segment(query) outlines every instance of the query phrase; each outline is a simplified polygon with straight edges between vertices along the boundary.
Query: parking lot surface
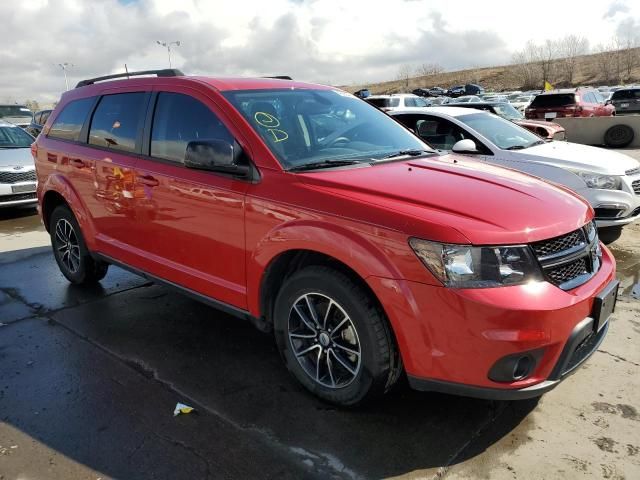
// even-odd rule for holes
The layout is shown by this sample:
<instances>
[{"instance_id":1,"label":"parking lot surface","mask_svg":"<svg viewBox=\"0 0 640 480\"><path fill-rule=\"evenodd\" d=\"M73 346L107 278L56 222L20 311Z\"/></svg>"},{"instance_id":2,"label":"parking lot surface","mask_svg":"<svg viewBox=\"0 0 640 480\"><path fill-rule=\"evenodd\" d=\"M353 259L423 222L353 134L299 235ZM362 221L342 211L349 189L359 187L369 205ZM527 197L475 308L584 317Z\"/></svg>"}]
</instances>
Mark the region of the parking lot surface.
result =
<instances>
[{"instance_id":1,"label":"parking lot surface","mask_svg":"<svg viewBox=\"0 0 640 480\"><path fill-rule=\"evenodd\" d=\"M404 384L378 402L356 410L337 410L304 392L286 372L270 335L258 332L253 326L112 266L105 280L92 289L72 287L63 279L51 255L48 238L33 211L0 211L0 478L130 479L155 478L506 478L640 478L640 301L630 297L633 285L640 282L640 226L630 227L613 247L623 287L607 340L578 372L540 400L497 402L410 391ZM195 414L172 416L177 401L196 407Z\"/></svg>"}]
</instances>

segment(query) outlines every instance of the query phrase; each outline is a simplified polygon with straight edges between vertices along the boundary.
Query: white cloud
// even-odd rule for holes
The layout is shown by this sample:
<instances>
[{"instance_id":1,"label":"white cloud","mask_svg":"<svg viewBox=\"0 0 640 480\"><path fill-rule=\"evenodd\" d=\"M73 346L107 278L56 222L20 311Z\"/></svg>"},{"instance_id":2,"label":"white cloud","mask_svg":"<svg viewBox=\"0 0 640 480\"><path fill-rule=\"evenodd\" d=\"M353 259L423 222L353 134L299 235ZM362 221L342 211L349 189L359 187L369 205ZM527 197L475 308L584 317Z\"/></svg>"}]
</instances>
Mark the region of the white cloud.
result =
<instances>
[{"instance_id":1,"label":"white cloud","mask_svg":"<svg viewBox=\"0 0 640 480\"><path fill-rule=\"evenodd\" d=\"M36 99L43 103L55 101L65 86L59 62L76 64L69 72L72 85L80 79L124 70L125 62L130 70L167 67L167 51L156 44L156 40L180 40L183 44L173 50L174 65L189 74L234 75L288 74L302 80L341 84L392 79L401 64L439 63L449 69L505 63L527 40L557 37L572 33L587 36L593 45L612 36L623 13L626 19L634 14L625 2L616 1L606 10L616 16L616 21L602 23L600 14L578 1L557 2L553 8L538 8L523 0L507 4L498 0L483 0L481 8L472 0L458 0L455 10L426 0L373 2L368 0L235 0L22 0L18 2L0 2L3 47L0 51L0 101Z\"/></svg>"}]
</instances>

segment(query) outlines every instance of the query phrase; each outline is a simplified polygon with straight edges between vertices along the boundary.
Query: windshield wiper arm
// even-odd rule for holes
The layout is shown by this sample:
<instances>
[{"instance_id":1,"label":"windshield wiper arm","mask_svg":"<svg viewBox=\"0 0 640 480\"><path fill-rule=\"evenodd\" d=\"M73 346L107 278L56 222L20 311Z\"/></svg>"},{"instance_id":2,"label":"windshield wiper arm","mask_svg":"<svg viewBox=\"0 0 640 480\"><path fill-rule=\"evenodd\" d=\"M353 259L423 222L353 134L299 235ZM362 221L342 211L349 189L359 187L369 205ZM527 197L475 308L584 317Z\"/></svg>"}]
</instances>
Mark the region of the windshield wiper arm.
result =
<instances>
[{"instance_id":1,"label":"windshield wiper arm","mask_svg":"<svg viewBox=\"0 0 640 480\"><path fill-rule=\"evenodd\" d=\"M357 164L363 162L356 160L348 160L327 160L312 162L288 168L287 171L291 171L293 172L311 170L324 168L328 168L340 166L352 165Z\"/></svg>"},{"instance_id":2,"label":"windshield wiper arm","mask_svg":"<svg viewBox=\"0 0 640 480\"><path fill-rule=\"evenodd\" d=\"M389 159L402 156L417 156L421 155L425 153L436 153L430 150L410 149L406 150L401 150L381 157L381 159Z\"/></svg>"},{"instance_id":3,"label":"windshield wiper arm","mask_svg":"<svg viewBox=\"0 0 640 480\"><path fill-rule=\"evenodd\" d=\"M508 150L519 150L528 148L522 145L514 145L507 148L505 149Z\"/></svg>"}]
</instances>

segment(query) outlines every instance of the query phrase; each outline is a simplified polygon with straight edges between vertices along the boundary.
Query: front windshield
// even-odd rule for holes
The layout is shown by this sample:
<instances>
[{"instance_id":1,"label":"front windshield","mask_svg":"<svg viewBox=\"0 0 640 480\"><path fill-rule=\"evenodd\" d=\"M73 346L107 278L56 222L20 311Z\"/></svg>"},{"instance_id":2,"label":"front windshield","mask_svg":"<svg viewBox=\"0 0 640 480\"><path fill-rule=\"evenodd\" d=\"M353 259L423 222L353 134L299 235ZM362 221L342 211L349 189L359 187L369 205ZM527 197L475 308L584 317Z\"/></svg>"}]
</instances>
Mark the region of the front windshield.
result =
<instances>
[{"instance_id":1,"label":"front windshield","mask_svg":"<svg viewBox=\"0 0 640 480\"><path fill-rule=\"evenodd\" d=\"M0 148L24 148L29 147L33 143L34 139L20 128L16 126L0 126Z\"/></svg>"},{"instance_id":2,"label":"front windshield","mask_svg":"<svg viewBox=\"0 0 640 480\"><path fill-rule=\"evenodd\" d=\"M32 117L32 112L27 108L23 106L0 106L0 118L5 117Z\"/></svg>"},{"instance_id":3,"label":"front windshield","mask_svg":"<svg viewBox=\"0 0 640 480\"><path fill-rule=\"evenodd\" d=\"M230 91L225 93L226 97L253 127L286 170L304 165L323 161L332 162L343 160L366 161L378 160L398 152L431 150L429 146L421 141L393 119L368 103L349 94L335 90L289 89Z\"/></svg>"},{"instance_id":4,"label":"front windshield","mask_svg":"<svg viewBox=\"0 0 640 480\"><path fill-rule=\"evenodd\" d=\"M517 125L498 116L486 113L476 113L457 117L456 118L492 142L501 149L514 149L527 148L542 142L539 137L527 130Z\"/></svg>"},{"instance_id":5,"label":"front windshield","mask_svg":"<svg viewBox=\"0 0 640 480\"><path fill-rule=\"evenodd\" d=\"M494 105L494 109L498 115L509 120L520 120L524 118L522 114L514 107L508 103L498 104Z\"/></svg>"}]
</instances>

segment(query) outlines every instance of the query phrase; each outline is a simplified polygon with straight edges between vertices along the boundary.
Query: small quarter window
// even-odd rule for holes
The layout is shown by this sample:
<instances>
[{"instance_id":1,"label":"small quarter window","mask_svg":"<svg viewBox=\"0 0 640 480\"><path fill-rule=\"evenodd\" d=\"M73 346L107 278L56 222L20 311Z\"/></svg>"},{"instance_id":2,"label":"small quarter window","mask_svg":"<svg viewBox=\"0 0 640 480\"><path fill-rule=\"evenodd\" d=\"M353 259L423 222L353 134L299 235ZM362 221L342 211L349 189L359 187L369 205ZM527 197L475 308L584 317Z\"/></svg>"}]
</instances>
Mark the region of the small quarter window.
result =
<instances>
[{"instance_id":1,"label":"small quarter window","mask_svg":"<svg viewBox=\"0 0 640 480\"><path fill-rule=\"evenodd\" d=\"M94 102L94 98L86 98L73 101L66 105L55 120L48 134L49 137L66 140L78 141L83 126L89 112Z\"/></svg>"}]
</instances>

